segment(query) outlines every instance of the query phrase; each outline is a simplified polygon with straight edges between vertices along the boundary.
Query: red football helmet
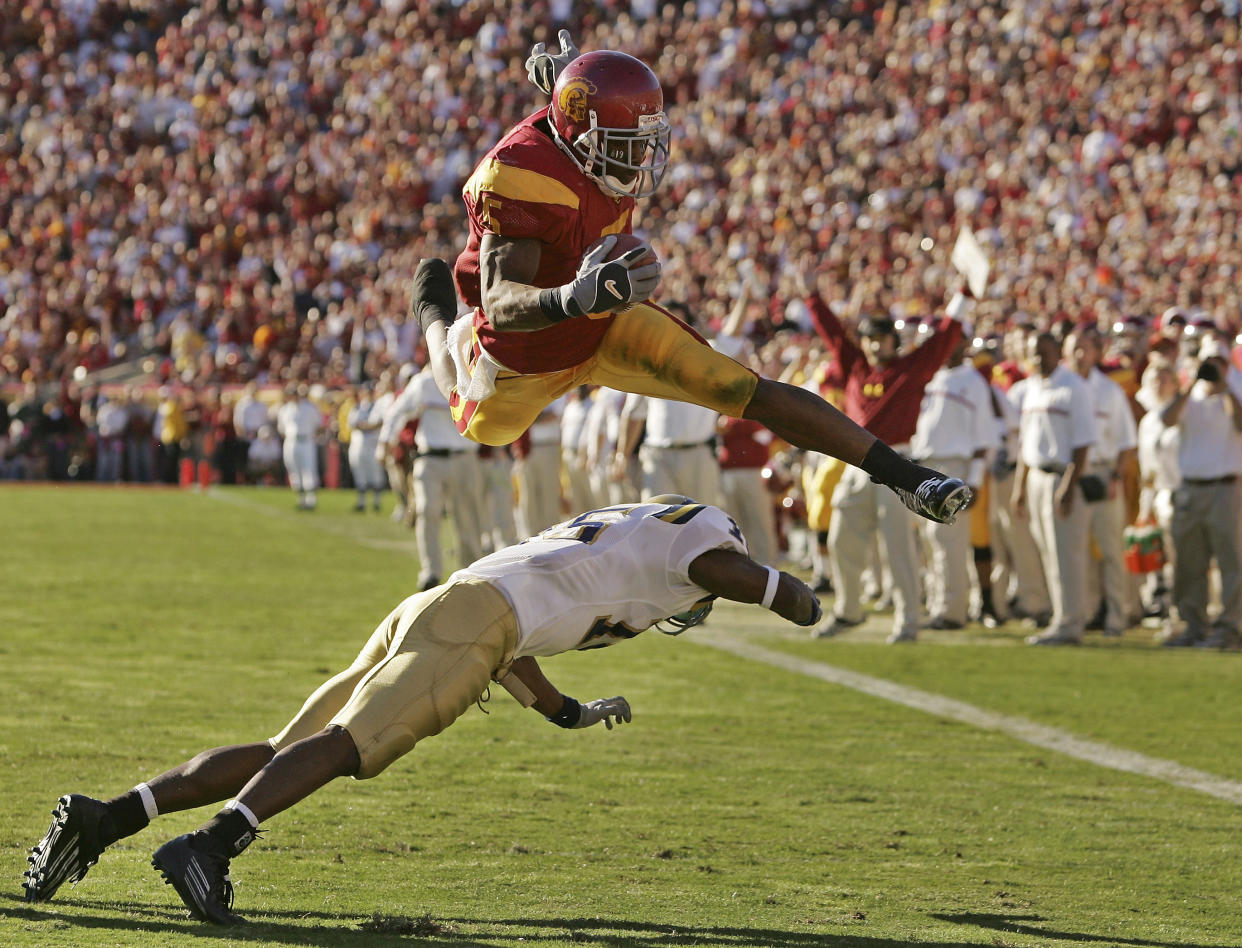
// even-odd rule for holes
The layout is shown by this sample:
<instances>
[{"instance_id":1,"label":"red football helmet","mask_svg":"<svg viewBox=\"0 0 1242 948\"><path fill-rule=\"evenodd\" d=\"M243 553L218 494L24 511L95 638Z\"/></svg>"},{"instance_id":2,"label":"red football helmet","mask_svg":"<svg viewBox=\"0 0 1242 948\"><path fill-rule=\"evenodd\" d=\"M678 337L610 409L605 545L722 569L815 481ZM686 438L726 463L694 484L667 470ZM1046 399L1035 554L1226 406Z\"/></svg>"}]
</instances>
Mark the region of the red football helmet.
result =
<instances>
[{"instance_id":1,"label":"red football helmet","mask_svg":"<svg viewBox=\"0 0 1242 948\"><path fill-rule=\"evenodd\" d=\"M663 109L663 94L658 80L650 68L634 57L615 51L597 51L578 56L563 69L553 89L549 117L557 143L589 178L593 179L606 193L635 198L647 196L656 190L668 164L670 125Z\"/></svg>"}]
</instances>

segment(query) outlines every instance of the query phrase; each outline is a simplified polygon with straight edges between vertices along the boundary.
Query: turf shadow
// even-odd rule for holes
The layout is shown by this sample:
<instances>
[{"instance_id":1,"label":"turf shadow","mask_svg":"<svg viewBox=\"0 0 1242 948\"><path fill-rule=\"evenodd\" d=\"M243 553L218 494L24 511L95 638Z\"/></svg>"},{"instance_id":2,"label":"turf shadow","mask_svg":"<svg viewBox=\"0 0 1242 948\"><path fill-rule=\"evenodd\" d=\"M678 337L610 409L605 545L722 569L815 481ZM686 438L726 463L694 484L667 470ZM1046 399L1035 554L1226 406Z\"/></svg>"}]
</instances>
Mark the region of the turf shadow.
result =
<instances>
[{"instance_id":1,"label":"turf shadow","mask_svg":"<svg viewBox=\"0 0 1242 948\"><path fill-rule=\"evenodd\" d=\"M416 936L398 926L388 932L365 927L372 920L355 915L317 912L255 912L244 927L218 927L190 920L180 907L140 902L97 902L69 899L35 905L26 904L21 897L0 893L0 918L29 923L49 922L96 932L123 932L188 940L336 948L393 948L418 943L450 948L501 948L515 944L519 938L526 944L566 943L624 948L651 948L687 945L734 948L907 948L907 941L865 936L855 931L837 934L737 926L700 926L648 923L608 918L518 918L456 917L439 919L443 932ZM929 948L977 948L977 944L958 942L924 943ZM273 919L315 920L314 925L293 925ZM114 912L125 912L142 918L118 918ZM454 931L455 926L470 927L471 935Z\"/></svg>"},{"instance_id":2,"label":"turf shadow","mask_svg":"<svg viewBox=\"0 0 1242 948\"><path fill-rule=\"evenodd\" d=\"M224 929L190 920L179 906L133 901L109 902L69 899L31 906L19 896L0 892L0 918L29 923L48 922L95 931L121 931L198 939L326 948L389 948L417 942L451 948L496 948L514 944L519 937L527 944L566 943L624 948L652 948L685 945L732 948L906 948L908 941L866 935L855 929L840 934L755 927L664 924L600 917L515 918L449 917L434 920L440 931L416 931L420 920L396 918L383 919L324 912L254 912L245 926ZM1215 948L1209 943L1172 942L1055 930L1037 925L1045 920L1037 914L934 913L930 917L957 925L969 925L1000 933L1019 934L1086 944L1116 945L1125 948ZM919 942L929 948L977 948L979 941ZM139 916L118 919L117 911ZM456 931L457 926L470 929L470 935Z\"/></svg>"},{"instance_id":3,"label":"turf shadow","mask_svg":"<svg viewBox=\"0 0 1242 948\"><path fill-rule=\"evenodd\" d=\"M1100 935L1083 932L1062 931L1047 927L1039 927L1030 923L1040 923L1045 921L1044 917L1036 914L1015 915L980 913L960 913L950 914L932 913L931 917L956 924L971 925L1004 933L1033 935L1042 938L1084 943L1137 948L1220 948L1216 943L1205 943L1201 945L1183 941L1171 942L1140 938L1126 938L1113 935Z\"/></svg>"},{"instance_id":4,"label":"turf shadow","mask_svg":"<svg viewBox=\"0 0 1242 948\"><path fill-rule=\"evenodd\" d=\"M486 940L489 946L510 945L520 935L525 944L549 941L601 945L610 948L653 948L678 945L713 946L720 948L896 948L909 948L909 941L862 935L856 929L838 934L793 930L731 926L701 926L636 922L602 917L556 918L512 918L506 919L449 917L446 922L474 926L512 928L493 935L474 937ZM978 948L977 943L951 942L919 942L927 948Z\"/></svg>"}]
</instances>

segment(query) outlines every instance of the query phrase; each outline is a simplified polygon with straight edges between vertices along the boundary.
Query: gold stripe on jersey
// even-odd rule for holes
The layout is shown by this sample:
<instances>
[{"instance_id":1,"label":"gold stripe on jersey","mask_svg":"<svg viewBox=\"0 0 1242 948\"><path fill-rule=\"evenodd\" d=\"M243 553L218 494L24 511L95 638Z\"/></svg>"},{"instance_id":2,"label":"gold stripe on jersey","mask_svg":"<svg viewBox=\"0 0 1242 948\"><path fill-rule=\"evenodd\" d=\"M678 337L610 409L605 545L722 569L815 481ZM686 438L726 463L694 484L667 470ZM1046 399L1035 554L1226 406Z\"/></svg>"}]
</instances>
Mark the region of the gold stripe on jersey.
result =
<instances>
[{"instance_id":1,"label":"gold stripe on jersey","mask_svg":"<svg viewBox=\"0 0 1242 948\"><path fill-rule=\"evenodd\" d=\"M477 202L482 192L489 192L500 197L527 202L560 205L576 210L579 208L579 197L574 191L562 182L538 172L505 164L493 158L480 164L468 180L463 190Z\"/></svg>"},{"instance_id":2,"label":"gold stripe on jersey","mask_svg":"<svg viewBox=\"0 0 1242 948\"><path fill-rule=\"evenodd\" d=\"M651 515L658 519L673 524L683 524L687 522L704 509L704 504L686 504L682 505L671 506Z\"/></svg>"},{"instance_id":3,"label":"gold stripe on jersey","mask_svg":"<svg viewBox=\"0 0 1242 948\"><path fill-rule=\"evenodd\" d=\"M624 233L628 230L631 212L628 208L622 215L613 222L605 227L601 232L601 236Z\"/></svg>"}]
</instances>

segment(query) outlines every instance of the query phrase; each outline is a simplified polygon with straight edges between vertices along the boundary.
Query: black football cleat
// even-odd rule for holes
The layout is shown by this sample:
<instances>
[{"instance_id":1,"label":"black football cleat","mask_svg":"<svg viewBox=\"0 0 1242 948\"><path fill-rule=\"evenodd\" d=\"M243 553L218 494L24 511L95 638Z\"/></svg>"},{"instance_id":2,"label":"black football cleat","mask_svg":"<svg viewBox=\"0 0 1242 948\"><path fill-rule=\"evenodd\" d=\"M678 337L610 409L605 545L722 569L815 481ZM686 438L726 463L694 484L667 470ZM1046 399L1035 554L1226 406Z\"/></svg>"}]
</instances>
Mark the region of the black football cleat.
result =
<instances>
[{"instance_id":1,"label":"black football cleat","mask_svg":"<svg viewBox=\"0 0 1242 948\"><path fill-rule=\"evenodd\" d=\"M958 513L973 500L973 490L959 478L942 476L933 472L913 492L894 487L894 491L908 508L926 519L947 524L953 523Z\"/></svg>"},{"instance_id":2,"label":"black football cleat","mask_svg":"<svg viewBox=\"0 0 1242 948\"><path fill-rule=\"evenodd\" d=\"M419 263L411 283L411 295L410 312L418 321L424 333L432 323L441 321L450 324L455 321L457 314L457 294L452 272L445 260L438 258L424 258Z\"/></svg>"},{"instance_id":3,"label":"black football cleat","mask_svg":"<svg viewBox=\"0 0 1242 948\"><path fill-rule=\"evenodd\" d=\"M180 836L161 846L153 855L152 866L161 872L166 883L172 885L194 918L219 925L243 925L246 920L232 911L233 889L229 876L229 859L203 845L205 834L195 833Z\"/></svg>"},{"instance_id":4,"label":"black football cleat","mask_svg":"<svg viewBox=\"0 0 1242 948\"><path fill-rule=\"evenodd\" d=\"M46 834L33 848L28 858L30 868L25 871L25 897L28 902L47 901L65 882L76 883L81 881L106 848L100 841L100 826L107 812L106 805L102 802L77 793L61 796L52 814L53 820Z\"/></svg>"}]
</instances>

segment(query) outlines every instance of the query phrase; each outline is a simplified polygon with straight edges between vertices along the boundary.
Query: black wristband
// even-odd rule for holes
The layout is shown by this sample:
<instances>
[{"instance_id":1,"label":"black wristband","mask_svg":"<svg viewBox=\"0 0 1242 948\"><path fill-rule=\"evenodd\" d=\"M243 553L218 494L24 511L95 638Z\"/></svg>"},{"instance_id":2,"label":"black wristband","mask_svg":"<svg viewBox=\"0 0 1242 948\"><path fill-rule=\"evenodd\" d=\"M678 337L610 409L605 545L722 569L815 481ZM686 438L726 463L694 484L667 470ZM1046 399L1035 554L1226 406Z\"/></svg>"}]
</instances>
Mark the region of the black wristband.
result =
<instances>
[{"instance_id":1,"label":"black wristband","mask_svg":"<svg viewBox=\"0 0 1242 948\"><path fill-rule=\"evenodd\" d=\"M555 715L548 716L547 720L563 728L572 728L576 726L581 718L581 705L574 699L568 696L562 696L564 700L562 707Z\"/></svg>"},{"instance_id":2,"label":"black wristband","mask_svg":"<svg viewBox=\"0 0 1242 948\"><path fill-rule=\"evenodd\" d=\"M539 305L542 312L550 322L557 323L571 317L571 313L567 312L562 302L560 287L554 288L542 289L539 294Z\"/></svg>"}]
</instances>

